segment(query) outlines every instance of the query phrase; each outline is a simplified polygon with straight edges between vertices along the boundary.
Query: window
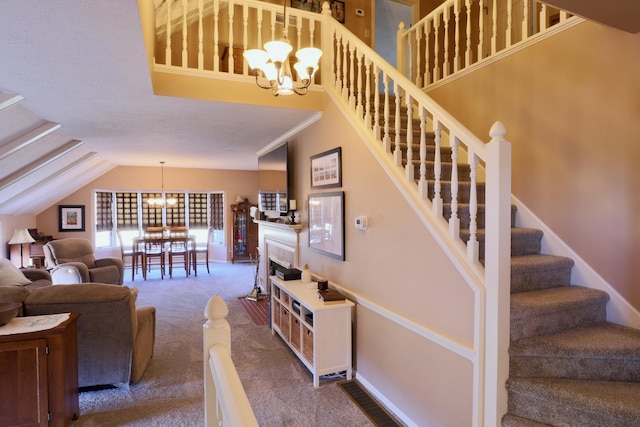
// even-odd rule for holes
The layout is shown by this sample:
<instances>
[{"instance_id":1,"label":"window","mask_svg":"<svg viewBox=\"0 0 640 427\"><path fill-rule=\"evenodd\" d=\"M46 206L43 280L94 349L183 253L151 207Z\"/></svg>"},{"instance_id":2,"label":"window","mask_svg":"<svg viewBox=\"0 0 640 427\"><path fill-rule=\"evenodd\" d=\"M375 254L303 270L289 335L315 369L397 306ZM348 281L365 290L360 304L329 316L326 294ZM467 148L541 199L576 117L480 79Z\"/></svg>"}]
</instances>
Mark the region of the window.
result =
<instances>
[{"instance_id":1,"label":"window","mask_svg":"<svg viewBox=\"0 0 640 427\"><path fill-rule=\"evenodd\" d=\"M96 247L105 247L119 244L114 231L119 230L125 244L130 244L133 237L138 236L146 227L167 226L183 226L187 225L191 234L195 235L198 241L205 241L207 237L207 231L210 223L214 230L211 243L218 244L224 244L224 198L222 192L210 193L181 193L177 192L165 194L166 199L176 199L176 204L167 205L165 209L149 204L149 199L162 197L162 193L118 192L96 191L95 198Z\"/></svg>"}]
</instances>

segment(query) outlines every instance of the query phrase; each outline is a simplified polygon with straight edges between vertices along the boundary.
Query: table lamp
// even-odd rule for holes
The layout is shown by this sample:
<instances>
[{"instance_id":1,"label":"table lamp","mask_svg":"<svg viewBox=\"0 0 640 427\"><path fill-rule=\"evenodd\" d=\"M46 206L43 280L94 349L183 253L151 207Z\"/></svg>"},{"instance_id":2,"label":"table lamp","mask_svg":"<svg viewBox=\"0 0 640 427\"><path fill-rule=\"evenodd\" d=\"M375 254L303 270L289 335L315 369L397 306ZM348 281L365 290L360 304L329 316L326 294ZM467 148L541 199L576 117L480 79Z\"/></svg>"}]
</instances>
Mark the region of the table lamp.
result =
<instances>
[{"instance_id":1,"label":"table lamp","mask_svg":"<svg viewBox=\"0 0 640 427\"><path fill-rule=\"evenodd\" d=\"M24 268L23 261L23 243L31 243L35 242L26 228L16 228L13 235L11 239L8 243L9 245L20 244L20 253L21 267L19 268Z\"/></svg>"}]
</instances>

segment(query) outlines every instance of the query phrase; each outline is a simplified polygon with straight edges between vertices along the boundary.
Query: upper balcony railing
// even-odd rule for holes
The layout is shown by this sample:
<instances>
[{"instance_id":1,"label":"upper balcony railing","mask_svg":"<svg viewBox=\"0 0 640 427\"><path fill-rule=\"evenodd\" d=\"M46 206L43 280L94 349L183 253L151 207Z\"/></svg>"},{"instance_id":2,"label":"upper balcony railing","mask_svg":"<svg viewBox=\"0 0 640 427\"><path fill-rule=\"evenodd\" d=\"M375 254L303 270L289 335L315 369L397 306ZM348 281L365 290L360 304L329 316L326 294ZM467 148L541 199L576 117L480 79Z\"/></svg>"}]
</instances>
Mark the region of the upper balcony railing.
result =
<instances>
[{"instance_id":1,"label":"upper balcony railing","mask_svg":"<svg viewBox=\"0 0 640 427\"><path fill-rule=\"evenodd\" d=\"M398 69L419 87L424 88L467 70L472 66L495 58L499 54L533 39L558 29L572 17L568 12L556 9L538 1L530 0L447 0L410 28L405 29L405 24L401 23L398 33Z\"/></svg>"}]
</instances>

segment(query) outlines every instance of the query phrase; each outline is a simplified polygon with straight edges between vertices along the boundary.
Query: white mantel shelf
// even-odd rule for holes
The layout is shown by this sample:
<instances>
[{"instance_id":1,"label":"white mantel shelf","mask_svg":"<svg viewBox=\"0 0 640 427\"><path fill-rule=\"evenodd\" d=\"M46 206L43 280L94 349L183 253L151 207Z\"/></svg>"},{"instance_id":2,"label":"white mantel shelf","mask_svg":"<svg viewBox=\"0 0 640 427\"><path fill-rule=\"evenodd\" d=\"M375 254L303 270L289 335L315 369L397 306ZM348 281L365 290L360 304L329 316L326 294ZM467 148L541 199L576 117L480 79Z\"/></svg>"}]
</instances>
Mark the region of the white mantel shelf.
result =
<instances>
[{"instance_id":1,"label":"white mantel shelf","mask_svg":"<svg viewBox=\"0 0 640 427\"><path fill-rule=\"evenodd\" d=\"M275 228L292 230L298 232L303 229L303 224L298 223L296 224L292 224L281 222L272 221L258 220L253 221L261 226L275 227Z\"/></svg>"}]
</instances>

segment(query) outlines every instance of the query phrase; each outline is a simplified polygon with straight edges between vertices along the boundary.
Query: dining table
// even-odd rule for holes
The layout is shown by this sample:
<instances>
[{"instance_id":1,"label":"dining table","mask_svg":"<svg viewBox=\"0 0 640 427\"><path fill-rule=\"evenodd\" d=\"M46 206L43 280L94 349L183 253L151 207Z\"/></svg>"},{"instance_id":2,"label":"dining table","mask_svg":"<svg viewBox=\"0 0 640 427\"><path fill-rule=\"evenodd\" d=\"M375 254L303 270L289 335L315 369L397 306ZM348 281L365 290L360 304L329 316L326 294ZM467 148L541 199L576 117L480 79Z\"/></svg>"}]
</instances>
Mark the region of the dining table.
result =
<instances>
[{"instance_id":1,"label":"dining table","mask_svg":"<svg viewBox=\"0 0 640 427\"><path fill-rule=\"evenodd\" d=\"M145 234L132 238L134 253L139 254L142 258L142 264L143 276L146 281L147 263L146 248L151 244L155 244L159 243L165 246L165 250L164 253L166 253L166 247L173 243L183 241L186 239L187 244L188 264L190 269L191 267L195 268L196 261L194 251L196 247L196 236L189 234L185 237L184 233L145 233ZM166 262L161 263L163 270ZM161 277L164 278L164 271L162 271Z\"/></svg>"}]
</instances>

